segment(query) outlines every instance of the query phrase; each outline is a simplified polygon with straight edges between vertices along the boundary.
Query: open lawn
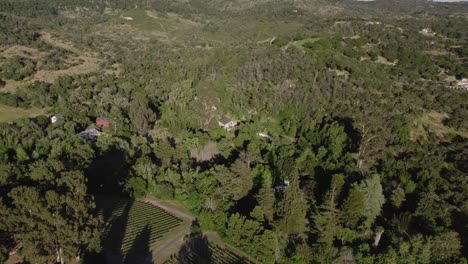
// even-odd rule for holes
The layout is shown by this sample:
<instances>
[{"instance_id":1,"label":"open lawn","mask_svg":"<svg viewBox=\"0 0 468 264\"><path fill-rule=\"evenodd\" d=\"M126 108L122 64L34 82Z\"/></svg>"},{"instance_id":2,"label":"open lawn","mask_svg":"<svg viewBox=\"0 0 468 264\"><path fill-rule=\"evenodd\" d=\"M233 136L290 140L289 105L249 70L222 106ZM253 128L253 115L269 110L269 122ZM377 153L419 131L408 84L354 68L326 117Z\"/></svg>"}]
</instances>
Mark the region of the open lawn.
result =
<instances>
[{"instance_id":1,"label":"open lawn","mask_svg":"<svg viewBox=\"0 0 468 264\"><path fill-rule=\"evenodd\" d=\"M46 109L34 108L27 109L0 105L0 122L5 122L9 123L22 118L26 118L35 117L40 115L44 115L46 113Z\"/></svg>"},{"instance_id":2,"label":"open lawn","mask_svg":"<svg viewBox=\"0 0 468 264\"><path fill-rule=\"evenodd\" d=\"M316 37L312 38L309 38L296 41L295 41L291 44L297 48L301 48L299 49L303 48L303 46L307 43L313 43L322 39L321 37Z\"/></svg>"}]
</instances>

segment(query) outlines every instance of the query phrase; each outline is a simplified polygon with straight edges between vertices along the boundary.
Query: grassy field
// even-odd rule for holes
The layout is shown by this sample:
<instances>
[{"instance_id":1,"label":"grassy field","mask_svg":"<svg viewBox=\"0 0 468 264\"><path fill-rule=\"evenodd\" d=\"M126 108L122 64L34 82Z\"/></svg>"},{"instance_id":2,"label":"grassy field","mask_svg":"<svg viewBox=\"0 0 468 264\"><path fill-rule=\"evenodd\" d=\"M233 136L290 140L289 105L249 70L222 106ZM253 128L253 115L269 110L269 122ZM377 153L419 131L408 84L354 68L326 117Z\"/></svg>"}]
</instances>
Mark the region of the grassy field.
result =
<instances>
[{"instance_id":1,"label":"grassy field","mask_svg":"<svg viewBox=\"0 0 468 264\"><path fill-rule=\"evenodd\" d=\"M181 225L183 221L160 208L146 203L141 202L108 197L99 197L97 200L97 206L106 223L106 227L102 234L104 248L107 258L113 263L142 263L150 253L154 246L155 242L162 240Z\"/></svg>"},{"instance_id":2,"label":"grassy field","mask_svg":"<svg viewBox=\"0 0 468 264\"><path fill-rule=\"evenodd\" d=\"M0 122L4 122L8 123L22 118L26 118L35 117L40 115L44 115L46 113L46 109L34 108L27 109L21 108L12 107L3 105L0 105Z\"/></svg>"},{"instance_id":3,"label":"grassy field","mask_svg":"<svg viewBox=\"0 0 468 264\"><path fill-rule=\"evenodd\" d=\"M291 44L297 48L303 48L303 44L304 45L307 43L313 43L322 39L321 37L317 37L313 38L309 38L300 40L293 42L293 44Z\"/></svg>"}]
</instances>

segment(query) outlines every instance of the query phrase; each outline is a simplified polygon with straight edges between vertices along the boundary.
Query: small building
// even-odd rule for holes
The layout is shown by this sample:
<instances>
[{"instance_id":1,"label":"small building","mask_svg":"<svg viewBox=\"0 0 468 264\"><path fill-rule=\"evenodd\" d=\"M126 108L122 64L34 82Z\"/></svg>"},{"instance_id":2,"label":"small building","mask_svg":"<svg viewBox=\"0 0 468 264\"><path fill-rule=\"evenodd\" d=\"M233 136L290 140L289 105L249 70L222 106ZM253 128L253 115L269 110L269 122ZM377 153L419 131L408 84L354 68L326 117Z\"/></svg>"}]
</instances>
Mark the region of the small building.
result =
<instances>
[{"instance_id":1,"label":"small building","mask_svg":"<svg viewBox=\"0 0 468 264\"><path fill-rule=\"evenodd\" d=\"M86 139L93 140L93 141L96 140L99 136L103 134L104 133L91 126L90 126L83 131L78 134L78 136L79 136Z\"/></svg>"},{"instance_id":2,"label":"small building","mask_svg":"<svg viewBox=\"0 0 468 264\"><path fill-rule=\"evenodd\" d=\"M57 114L50 117L50 123L53 124L57 122L58 121L63 118L63 114Z\"/></svg>"},{"instance_id":3,"label":"small building","mask_svg":"<svg viewBox=\"0 0 468 264\"><path fill-rule=\"evenodd\" d=\"M122 17L122 19L129 21L133 21L134 19L131 17Z\"/></svg>"},{"instance_id":4,"label":"small building","mask_svg":"<svg viewBox=\"0 0 468 264\"><path fill-rule=\"evenodd\" d=\"M269 139L272 139L273 138L271 134L266 132L260 132L256 134L260 137L261 137Z\"/></svg>"},{"instance_id":5,"label":"small building","mask_svg":"<svg viewBox=\"0 0 468 264\"><path fill-rule=\"evenodd\" d=\"M239 122L230 118L230 117L224 115L219 121L218 123L221 128L222 126L225 130L229 131L233 128L238 125Z\"/></svg>"},{"instance_id":6,"label":"small building","mask_svg":"<svg viewBox=\"0 0 468 264\"><path fill-rule=\"evenodd\" d=\"M108 128L110 126L110 122L107 119L103 118L97 118L96 121L96 125L104 128Z\"/></svg>"},{"instance_id":7,"label":"small building","mask_svg":"<svg viewBox=\"0 0 468 264\"><path fill-rule=\"evenodd\" d=\"M53 115L50 119L50 122L53 124L57 122L58 121L58 117L54 115L54 117Z\"/></svg>"}]
</instances>

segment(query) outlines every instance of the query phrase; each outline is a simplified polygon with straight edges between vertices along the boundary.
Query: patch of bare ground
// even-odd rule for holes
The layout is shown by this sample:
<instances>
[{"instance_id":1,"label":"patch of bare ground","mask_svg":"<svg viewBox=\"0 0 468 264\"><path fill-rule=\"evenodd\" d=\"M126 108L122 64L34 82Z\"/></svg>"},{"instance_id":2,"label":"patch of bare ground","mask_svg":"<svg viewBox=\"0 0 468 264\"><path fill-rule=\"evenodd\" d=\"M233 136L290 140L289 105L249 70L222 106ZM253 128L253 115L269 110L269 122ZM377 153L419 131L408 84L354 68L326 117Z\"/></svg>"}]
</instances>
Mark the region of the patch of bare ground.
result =
<instances>
[{"instance_id":1,"label":"patch of bare ground","mask_svg":"<svg viewBox=\"0 0 468 264\"><path fill-rule=\"evenodd\" d=\"M191 157L197 160L198 161L206 161L211 160L214 156L218 154L219 152L217 148L216 142L210 141L205 145L199 148L193 149L191 151Z\"/></svg>"},{"instance_id":2,"label":"patch of bare ground","mask_svg":"<svg viewBox=\"0 0 468 264\"><path fill-rule=\"evenodd\" d=\"M15 264L24 263L24 257L20 255L17 252L16 254L10 255L7 260L6 260L4 264Z\"/></svg>"},{"instance_id":3,"label":"patch of bare ground","mask_svg":"<svg viewBox=\"0 0 468 264\"><path fill-rule=\"evenodd\" d=\"M19 45L14 45L8 47L0 53L0 57L10 58L16 56L18 56L24 58L36 60L40 59L48 54L47 52L42 52L35 48Z\"/></svg>"},{"instance_id":4,"label":"patch of bare ground","mask_svg":"<svg viewBox=\"0 0 468 264\"><path fill-rule=\"evenodd\" d=\"M434 56L441 56L449 54L450 53L445 50L439 49L435 49L433 50L423 51L423 53L428 54Z\"/></svg>"},{"instance_id":5,"label":"patch of bare ground","mask_svg":"<svg viewBox=\"0 0 468 264\"><path fill-rule=\"evenodd\" d=\"M396 60L392 62L388 60L384 57L380 56L378 56L377 60L374 62L381 64L392 66L395 66L398 62L398 60Z\"/></svg>"}]
</instances>

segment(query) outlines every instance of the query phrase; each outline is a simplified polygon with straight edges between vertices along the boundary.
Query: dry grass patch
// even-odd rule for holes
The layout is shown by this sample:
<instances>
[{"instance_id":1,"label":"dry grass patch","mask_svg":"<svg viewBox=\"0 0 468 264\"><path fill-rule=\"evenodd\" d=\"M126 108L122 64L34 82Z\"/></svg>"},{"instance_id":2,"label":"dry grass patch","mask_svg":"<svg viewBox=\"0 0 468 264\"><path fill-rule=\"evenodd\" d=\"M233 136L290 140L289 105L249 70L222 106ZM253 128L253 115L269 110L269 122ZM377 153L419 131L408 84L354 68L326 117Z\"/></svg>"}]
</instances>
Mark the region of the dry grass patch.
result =
<instances>
[{"instance_id":1,"label":"dry grass patch","mask_svg":"<svg viewBox=\"0 0 468 264\"><path fill-rule=\"evenodd\" d=\"M207 143L207 144L200 148L192 149L191 152L191 157L197 160L198 161L207 161L212 159L215 155L219 154L219 152L217 148L216 142L211 141Z\"/></svg>"},{"instance_id":2,"label":"dry grass patch","mask_svg":"<svg viewBox=\"0 0 468 264\"><path fill-rule=\"evenodd\" d=\"M374 62L381 64L392 66L395 66L398 62L398 60L396 60L392 62L388 60L384 57L380 56L378 56L377 60Z\"/></svg>"},{"instance_id":3,"label":"dry grass patch","mask_svg":"<svg viewBox=\"0 0 468 264\"><path fill-rule=\"evenodd\" d=\"M46 52L42 52L35 48L19 45L14 45L7 48L0 53L0 57L10 58L13 57L18 56L24 58L35 60L36 60L40 59L44 57L49 53Z\"/></svg>"},{"instance_id":4,"label":"dry grass patch","mask_svg":"<svg viewBox=\"0 0 468 264\"><path fill-rule=\"evenodd\" d=\"M18 87L23 84L27 82L23 81L7 80L5 80L5 81L5 87L1 89L0 88L0 92L4 92L15 93Z\"/></svg>"},{"instance_id":5,"label":"dry grass patch","mask_svg":"<svg viewBox=\"0 0 468 264\"><path fill-rule=\"evenodd\" d=\"M440 138L443 138L449 135L457 135L463 137L468 138L468 131L460 131L450 127L444 126L443 121L450 117L445 113L441 113L433 111L427 113L414 121L414 127L410 133L410 139L414 141L428 141L430 133Z\"/></svg>"},{"instance_id":6,"label":"dry grass patch","mask_svg":"<svg viewBox=\"0 0 468 264\"><path fill-rule=\"evenodd\" d=\"M450 53L445 50L441 49L435 49L433 50L423 51L424 54L428 54L434 56L441 56L449 54Z\"/></svg>"}]
</instances>

